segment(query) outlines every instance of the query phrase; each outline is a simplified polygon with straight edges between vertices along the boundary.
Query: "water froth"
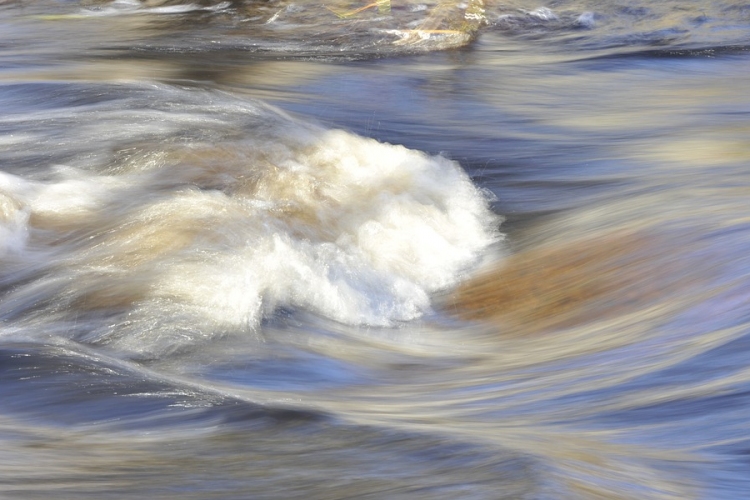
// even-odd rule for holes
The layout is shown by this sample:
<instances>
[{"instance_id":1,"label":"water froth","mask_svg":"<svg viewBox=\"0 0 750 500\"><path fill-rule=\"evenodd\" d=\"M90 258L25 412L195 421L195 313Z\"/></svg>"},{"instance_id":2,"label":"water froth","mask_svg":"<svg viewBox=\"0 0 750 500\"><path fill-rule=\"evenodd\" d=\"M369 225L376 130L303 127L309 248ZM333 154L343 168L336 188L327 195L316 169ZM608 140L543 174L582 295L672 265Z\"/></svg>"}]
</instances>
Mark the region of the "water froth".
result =
<instances>
[{"instance_id":1,"label":"water froth","mask_svg":"<svg viewBox=\"0 0 750 500\"><path fill-rule=\"evenodd\" d=\"M10 236L1 250L12 265L2 281L16 284L3 302L2 317L47 322L53 317L58 326L74 321L76 338L138 352L165 351L217 333L255 328L264 317L281 308L302 308L348 324L388 326L419 317L430 309L430 294L454 284L484 249L498 239L496 218L488 209L486 199L455 162L357 136L341 130L323 130L263 111L257 119L267 124L245 136L215 141L146 142L117 151L97 169L58 166L37 180L4 173L0 179L2 231Z\"/></svg>"}]
</instances>

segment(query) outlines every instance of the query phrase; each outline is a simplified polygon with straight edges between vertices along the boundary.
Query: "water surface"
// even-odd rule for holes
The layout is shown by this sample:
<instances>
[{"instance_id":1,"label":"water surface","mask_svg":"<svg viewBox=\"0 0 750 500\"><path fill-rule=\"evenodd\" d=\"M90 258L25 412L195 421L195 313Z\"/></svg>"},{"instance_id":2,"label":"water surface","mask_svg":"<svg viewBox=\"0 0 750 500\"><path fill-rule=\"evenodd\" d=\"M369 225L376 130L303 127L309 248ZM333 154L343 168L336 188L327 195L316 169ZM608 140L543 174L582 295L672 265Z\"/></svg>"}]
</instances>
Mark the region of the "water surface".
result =
<instances>
[{"instance_id":1,"label":"water surface","mask_svg":"<svg viewBox=\"0 0 750 500\"><path fill-rule=\"evenodd\" d=\"M3 2L0 13L0 493L7 498L321 498L735 499L748 497L750 241L750 9L739 1L487 3L390 2L390 7L354 2L147 2L119 1Z\"/></svg>"}]
</instances>

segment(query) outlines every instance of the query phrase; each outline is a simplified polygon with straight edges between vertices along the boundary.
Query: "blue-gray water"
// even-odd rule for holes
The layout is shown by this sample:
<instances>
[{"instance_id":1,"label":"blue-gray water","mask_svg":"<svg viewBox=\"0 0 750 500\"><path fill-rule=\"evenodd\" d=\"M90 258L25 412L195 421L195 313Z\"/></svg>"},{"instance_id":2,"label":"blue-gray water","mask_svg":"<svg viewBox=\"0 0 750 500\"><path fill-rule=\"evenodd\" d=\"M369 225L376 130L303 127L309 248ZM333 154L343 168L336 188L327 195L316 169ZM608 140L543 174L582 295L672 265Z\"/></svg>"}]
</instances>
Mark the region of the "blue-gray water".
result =
<instances>
[{"instance_id":1,"label":"blue-gray water","mask_svg":"<svg viewBox=\"0 0 750 500\"><path fill-rule=\"evenodd\" d=\"M355 1L0 1L0 498L388 499L750 499L750 13L740 1L590 1L436 3L392 0L389 9Z\"/></svg>"}]
</instances>

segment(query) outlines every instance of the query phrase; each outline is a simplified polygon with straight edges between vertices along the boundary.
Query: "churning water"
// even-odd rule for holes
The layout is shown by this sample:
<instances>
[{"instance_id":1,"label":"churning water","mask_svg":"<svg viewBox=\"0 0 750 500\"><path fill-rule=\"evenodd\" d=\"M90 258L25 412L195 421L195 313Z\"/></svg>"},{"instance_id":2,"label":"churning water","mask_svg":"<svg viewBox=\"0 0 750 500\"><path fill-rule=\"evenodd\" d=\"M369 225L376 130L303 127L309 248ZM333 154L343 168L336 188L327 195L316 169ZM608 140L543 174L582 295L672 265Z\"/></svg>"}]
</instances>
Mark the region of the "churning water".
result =
<instances>
[{"instance_id":1,"label":"churning water","mask_svg":"<svg viewBox=\"0 0 750 500\"><path fill-rule=\"evenodd\" d=\"M305 1L20 0L0 2L0 498L373 499L750 499L750 6L738 1L553 1L549 2Z\"/></svg>"}]
</instances>

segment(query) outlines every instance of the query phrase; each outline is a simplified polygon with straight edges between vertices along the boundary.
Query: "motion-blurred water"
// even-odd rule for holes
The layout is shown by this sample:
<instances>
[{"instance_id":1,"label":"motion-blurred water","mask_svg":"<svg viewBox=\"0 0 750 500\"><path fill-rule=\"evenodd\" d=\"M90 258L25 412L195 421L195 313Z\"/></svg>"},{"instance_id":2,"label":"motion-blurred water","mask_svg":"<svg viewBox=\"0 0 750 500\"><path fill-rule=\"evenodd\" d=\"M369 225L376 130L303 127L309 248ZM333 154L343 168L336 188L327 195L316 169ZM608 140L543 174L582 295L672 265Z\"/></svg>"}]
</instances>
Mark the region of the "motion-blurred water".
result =
<instances>
[{"instance_id":1,"label":"motion-blurred water","mask_svg":"<svg viewBox=\"0 0 750 500\"><path fill-rule=\"evenodd\" d=\"M750 6L738 1L466 2L365 1L0 1L0 496L4 498L223 498L750 499L750 23Z\"/></svg>"}]
</instances>

